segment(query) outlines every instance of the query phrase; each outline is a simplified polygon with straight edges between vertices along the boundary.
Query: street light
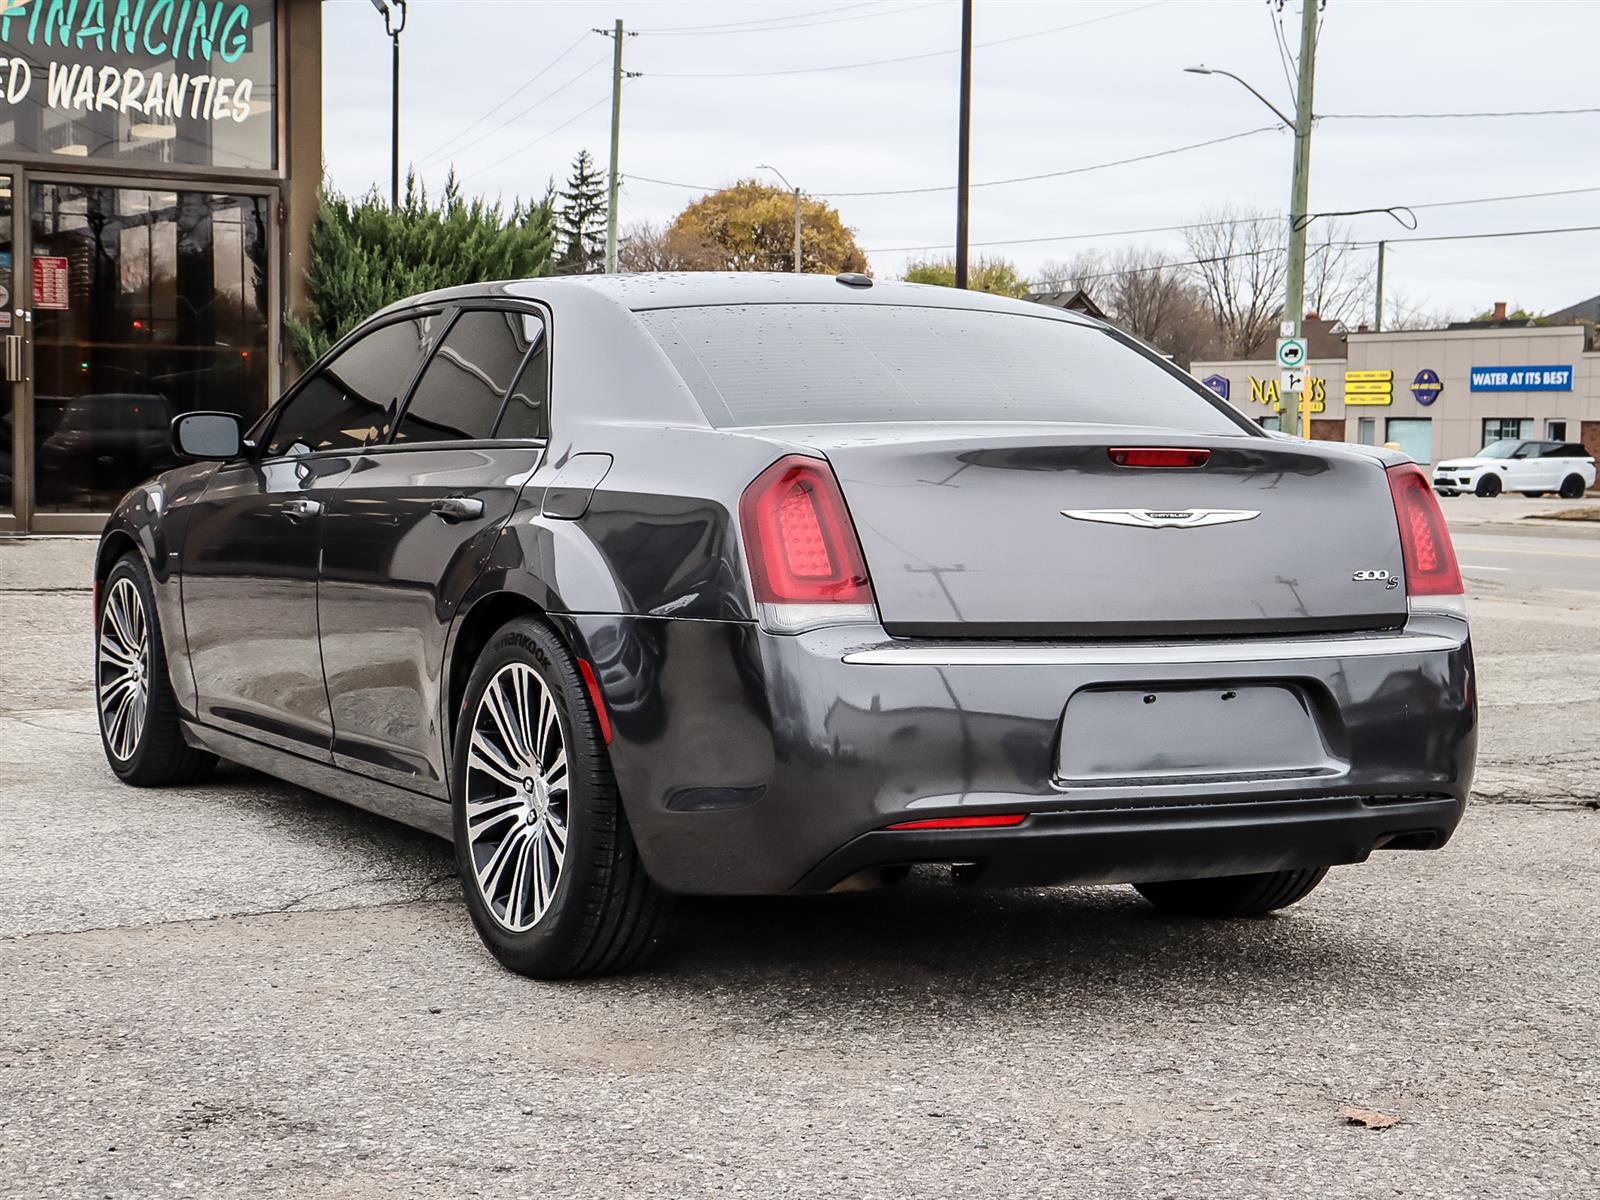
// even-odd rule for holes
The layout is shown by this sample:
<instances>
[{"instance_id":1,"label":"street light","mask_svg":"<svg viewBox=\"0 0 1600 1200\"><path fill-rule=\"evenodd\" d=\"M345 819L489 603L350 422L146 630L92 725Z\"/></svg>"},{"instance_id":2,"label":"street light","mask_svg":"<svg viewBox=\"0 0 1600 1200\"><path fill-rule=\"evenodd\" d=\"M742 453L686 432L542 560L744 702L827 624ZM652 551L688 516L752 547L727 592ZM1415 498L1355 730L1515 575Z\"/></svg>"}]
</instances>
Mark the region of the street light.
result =
<instances>
[{"instance_id":1,"label":"street light","mask_svg":"<svg viewBox=\"0 0 1600 1200\"><path fill-rule=\"evenodd\" d=\"M1289 215L1289 235L1284 322L1286 335L1298 338L1303 333L1306 233L1309 179L1309 164L1317 16L1318 5L1312 0L1303 0L1298 84L1295 97L1295 115L1293 120L1243 78L1231 72L1200 65L1183 69L1189 73L1224 76L1237 82L1264 104L1282 124L1291 129L1295 136ZM1291 398L1299 418L1299 432L1302 437L1310 437L1310 408L1301 401L1301 391L1284 389L1279 413L1289 413Z\"/></svg>"},{"instance_id":2,"label":"street light","mask_svg":"<svg viewBox=\"0 0 1600 1200\"><path fill-rule=\"evenodd\" d=\"M392 151L391 174L391 206L398 209L400 168L400 35L405 28L407 17L407 0L371 0L372 6L384 17L386 34L391 37L393 49L392 65Z\"/></svg>"},{"instance_id":3,"label":"street light","mask_svg":"<svg viewBox=\"0 0 1600 1200\"><path fill-rule=\"evenodd\" d=\"M802 273L802 193L798 187L794 187L776 167L764 163L757 164L758 168L772 171L785 185L793 191L795 202L793 265L794 273Z\"/></svg>"}]
</instances>

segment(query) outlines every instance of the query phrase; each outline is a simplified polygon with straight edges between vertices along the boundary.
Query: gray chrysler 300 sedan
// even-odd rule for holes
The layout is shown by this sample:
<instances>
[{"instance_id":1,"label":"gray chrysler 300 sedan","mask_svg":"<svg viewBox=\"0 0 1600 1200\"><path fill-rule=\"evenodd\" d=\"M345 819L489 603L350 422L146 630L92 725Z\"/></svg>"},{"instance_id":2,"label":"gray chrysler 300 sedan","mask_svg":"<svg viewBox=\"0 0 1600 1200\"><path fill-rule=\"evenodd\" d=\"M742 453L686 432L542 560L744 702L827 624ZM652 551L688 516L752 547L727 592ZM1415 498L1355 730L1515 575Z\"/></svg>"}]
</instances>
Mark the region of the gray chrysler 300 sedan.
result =
<instances>
[{"instance_id":1,"label":"gray chrysler 300 sedan","mask_svg":"<svg viewBox=\"0 0 1600 1200\"><path fill-rule=\"evenodd\" d=\"M189 413L174 421L175 448L189 462L132 491L107 525L96 567L98 709L110 766L133 785L193 780L220 758L240 762L453 838L470 915L492 953L515 971L555 977L623 967L649 946L672 893L805 893L893 880L914 864L947 864L960 884L1128 883L1169 913L1258 915L1302 899L1333 865L1444 845L1461 817L1475 764L1475 683L1459 570L1429 480L1414 463L1383 450L1272 438L1141 344L1087 318L974 293L828 277L706 275L514 281L427 295L392 306L353 332L248 431L228 414Z\"/></svg>"}]
</instances>

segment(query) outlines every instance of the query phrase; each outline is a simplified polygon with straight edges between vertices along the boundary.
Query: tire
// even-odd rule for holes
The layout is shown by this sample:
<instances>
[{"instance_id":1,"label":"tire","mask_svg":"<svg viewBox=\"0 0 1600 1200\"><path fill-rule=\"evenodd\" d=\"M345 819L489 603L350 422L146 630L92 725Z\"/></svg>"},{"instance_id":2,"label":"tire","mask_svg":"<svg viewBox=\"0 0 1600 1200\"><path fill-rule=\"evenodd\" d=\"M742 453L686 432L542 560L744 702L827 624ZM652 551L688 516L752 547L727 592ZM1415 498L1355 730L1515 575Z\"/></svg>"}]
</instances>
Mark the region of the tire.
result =
<instances>
[{"instance_id":1,"label":"tire","mask_svg":"<svg viewBox=\"0 0 1600 1200\"><path fill-rule=\"evenodd\" d=\"M645 873L620 801L603 736L575 662L548 627L532 619L514 619L488 641L469 679L457 724L452 771L452 818L457 862L468 912L488 951L509 970L533 978L556 979L619 971L636 964L651 947L671 900Z\"/></svg>"},{"instance_id":2,"label":"tire","mask_svg":"<svg viewBox=\"0 0 1600 1200\"><path fill-rule=\"evenodd\" d=\"M1560 497L1569 500L1582 498L1586 490L1586 485L1582 477L1576 474L1571 474L1564 479L1559 490Z\"/></svg>"},{"instance_id":3,"label":"tire","mask_svg":"<svg viewBox=\"0 0 1600 1200\"><path fill-rule=\"evenodd\" d=\"M1492 498L1498 496L1502 490L1502 483L1498 476L1491 474L1486 474L1479 479L1474 489L1475 495L1486 498Z\"/></svg>"},{"instance_id":4,"label":"tire","mask_svg":"<svg viewBox=\"0 0 1600 1200\"><path fill-rule=\"evenodd\" d=\"M1135 884L1136 890L1159 910L1172 915L1227 918L1260 917L1298 902L1318 886L1328 871L1326 867L1248 875Z\"/></svg>"},{"instance_id":5,"label":"tire","mask_svg":"<svg viewBox=\"0 0 1600 1200\"><path fill-rule=\"evenodd\" d=\"M149 574L138 552L129 552L115 564L104 582L95 628L95 685L97 718L104 752L113 771L123 782L135 786L168 786L198 781L215 767L215 756L187 745L180 730L178 705L170 684L163 638Z\"/></svg>"}]
</instances>

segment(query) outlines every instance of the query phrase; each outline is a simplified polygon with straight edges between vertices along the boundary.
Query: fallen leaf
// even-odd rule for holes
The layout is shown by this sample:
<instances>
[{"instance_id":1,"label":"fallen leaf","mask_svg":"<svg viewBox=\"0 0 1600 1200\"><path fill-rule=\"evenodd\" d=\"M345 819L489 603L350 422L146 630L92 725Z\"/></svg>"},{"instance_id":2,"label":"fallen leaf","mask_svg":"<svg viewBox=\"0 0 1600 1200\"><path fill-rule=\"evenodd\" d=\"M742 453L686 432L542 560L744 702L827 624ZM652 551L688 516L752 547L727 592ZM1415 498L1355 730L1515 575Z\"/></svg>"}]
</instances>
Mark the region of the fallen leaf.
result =
<instances>
[{"instance_id":1,"label":"fallen leaf","mask_svg":"<svg viewBox=\"0 0 1600 1200\"><path fill-rule=\"evenodd\" d=\"M1384 1130L1392 1127L1399 1123L1399 1117L1371 1110L1347 1106L1341 1109L1342 1115L1348 1123L1375 1130Z\"/></svg>"}]
</instances>

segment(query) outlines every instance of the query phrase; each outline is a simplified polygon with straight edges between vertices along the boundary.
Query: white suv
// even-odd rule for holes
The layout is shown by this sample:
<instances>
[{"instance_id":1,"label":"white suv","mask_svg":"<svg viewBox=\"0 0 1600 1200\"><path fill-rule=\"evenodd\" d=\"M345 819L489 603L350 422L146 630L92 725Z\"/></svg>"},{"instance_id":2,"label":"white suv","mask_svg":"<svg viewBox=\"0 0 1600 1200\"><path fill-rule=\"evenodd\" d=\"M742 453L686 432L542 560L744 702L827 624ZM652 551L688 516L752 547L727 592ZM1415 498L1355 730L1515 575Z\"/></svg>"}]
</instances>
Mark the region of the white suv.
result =
<instances>
[{"instance_id":1,"label":"white suv","mask_svg":"<svg viewBox=\"0 0 1600 1200\"><path fill-rule=\"evenodd\" d=\"M1449 496L1468 490L1483 498L1495 496L1504 491L1516 491L1531 497L1554 491L1564 498L1577 499L1596 483L1596 461L1581 444L1550 441L1506 439L1491 443L1473 457L1437 463L1433 470L1433 486L1438 493Z\"/></svg>"}]
</instances>

